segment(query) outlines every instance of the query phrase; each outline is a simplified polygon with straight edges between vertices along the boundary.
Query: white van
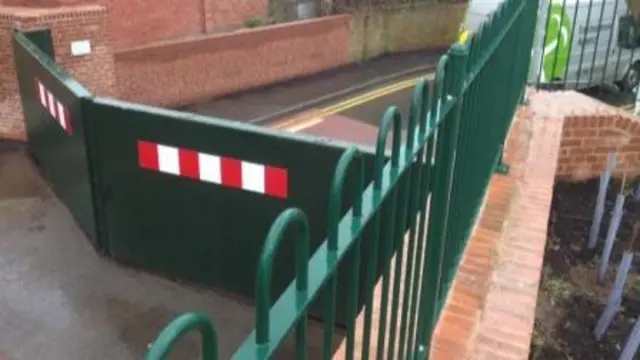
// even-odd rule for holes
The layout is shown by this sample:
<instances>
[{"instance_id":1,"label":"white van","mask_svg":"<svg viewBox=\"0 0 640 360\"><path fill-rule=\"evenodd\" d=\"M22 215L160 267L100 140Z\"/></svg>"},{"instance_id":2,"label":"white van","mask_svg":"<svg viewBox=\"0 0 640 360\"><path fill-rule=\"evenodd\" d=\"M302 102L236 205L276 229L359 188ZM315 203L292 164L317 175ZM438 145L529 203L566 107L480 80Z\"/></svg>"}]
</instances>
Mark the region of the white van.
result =
<instances>
[{"instance_id":1,"label":"white van","mask_svg":"<svg viewBox=\"0 0 640 360\"><path fill-rule=\"evenodd\" d=\"M602 86L614 85L624 91L632 91L640 81L640 28L629 14L626 0L540 0L536 36L533 48L529 82L572 89L582 89L598 85ZM470 0L465 20L462 26L461 41L468 37L466 33L478 30L484 21L488 20L493 11L497 9L504 0Z\"/></svg>"}]
</instances>

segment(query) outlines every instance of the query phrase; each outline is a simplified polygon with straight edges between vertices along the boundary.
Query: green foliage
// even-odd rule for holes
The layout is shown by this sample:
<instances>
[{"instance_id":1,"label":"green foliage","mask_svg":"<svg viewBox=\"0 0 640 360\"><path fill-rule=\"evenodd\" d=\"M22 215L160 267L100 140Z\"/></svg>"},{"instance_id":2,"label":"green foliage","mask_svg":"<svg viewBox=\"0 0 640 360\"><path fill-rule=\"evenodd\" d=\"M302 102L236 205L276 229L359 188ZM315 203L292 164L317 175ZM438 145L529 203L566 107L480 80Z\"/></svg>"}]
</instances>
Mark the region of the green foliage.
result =
<instances>
[{"instance_id":1,"label":"green foliage","mask_svg":"<svg viewBox=\"0 0 640 360\"><path fill-rule=\"evenodd\" d=\"M243 22L243 26L247 28L256 28L262 26L263 26L267 23L264 20L258 17L254 16L247 19Z\"/></svg>"}]
</instances>

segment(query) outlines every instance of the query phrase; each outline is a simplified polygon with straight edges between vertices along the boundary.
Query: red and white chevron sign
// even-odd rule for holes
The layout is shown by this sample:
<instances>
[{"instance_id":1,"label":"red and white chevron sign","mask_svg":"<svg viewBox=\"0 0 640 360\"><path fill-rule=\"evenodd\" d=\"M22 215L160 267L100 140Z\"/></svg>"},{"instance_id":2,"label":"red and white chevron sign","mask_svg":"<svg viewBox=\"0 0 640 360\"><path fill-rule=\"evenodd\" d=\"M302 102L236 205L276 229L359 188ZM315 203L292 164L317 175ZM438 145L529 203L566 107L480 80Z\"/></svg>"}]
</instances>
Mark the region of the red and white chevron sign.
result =
<instances>
[{"instance_id":1,"label":"red and white chevron sign","mask_svg":"<svg viewBox=\"0 0 640 360\"><path fill-rule=\"evenodd\" d=\"M240 160L228 157L219 156L142 140L138 140L137 145L139 166L144 169L160 172L216 184L227 187L249 191L279 198L288 198L288 170L283 168Z\"/></svg>"},{"instance_id":2,"label":"red and white chevron sign","mask_svg":"<svg viewBox=\"0 0 640 360\"><path fill-rule=\"evenodd\" d=\"M66 133L70 135L72 134L72 129L70 112L68 110L44 85L39 79L35 79L36 95L42 105L47 109L50 114L59 124Z\"/></svg>"}]
</instances>

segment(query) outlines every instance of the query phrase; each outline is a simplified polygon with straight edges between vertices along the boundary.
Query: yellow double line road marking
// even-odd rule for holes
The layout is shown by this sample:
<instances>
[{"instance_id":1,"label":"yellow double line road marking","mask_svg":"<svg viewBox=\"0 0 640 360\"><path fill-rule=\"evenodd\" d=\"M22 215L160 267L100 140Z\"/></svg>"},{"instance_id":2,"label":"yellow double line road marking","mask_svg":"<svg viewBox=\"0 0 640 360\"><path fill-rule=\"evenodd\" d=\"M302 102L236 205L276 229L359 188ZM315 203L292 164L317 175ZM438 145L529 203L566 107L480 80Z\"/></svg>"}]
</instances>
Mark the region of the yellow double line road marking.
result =
<instances>
[{"instance_id":1,"label":"yellow double line road marking","mask_svg":"<svg viewBox=\"0 0 640 360\"><path fill-rule=\"evenodd\" d=\"M389 94L403 90L410 87L414 86L423 78L430 80L434 77L433 73L424 75L401 81L354 97L322 109L291 119L283 121L272 126L272 128L283 130L291 132L296 132L315 125L324 121L324 117L338 113L343 111L371 101Z\"/></svg>"}]
</instances>

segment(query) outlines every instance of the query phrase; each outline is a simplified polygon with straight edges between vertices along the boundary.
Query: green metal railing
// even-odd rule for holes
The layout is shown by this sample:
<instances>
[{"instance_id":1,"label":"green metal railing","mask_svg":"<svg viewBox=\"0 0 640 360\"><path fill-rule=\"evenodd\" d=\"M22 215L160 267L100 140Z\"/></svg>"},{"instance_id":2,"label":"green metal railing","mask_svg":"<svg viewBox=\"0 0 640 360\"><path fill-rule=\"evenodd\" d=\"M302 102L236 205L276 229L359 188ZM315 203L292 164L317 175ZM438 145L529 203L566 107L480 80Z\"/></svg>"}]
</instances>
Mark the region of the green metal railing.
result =
<instances>
[{"instance_id":1,"label":"green metal railing","mask_svg":"<svg viewBox=\"0 0 640 360\"><path fill-rule=\"evenodd\" d=\"M431 337L491 178L501 158L503 144L526 83L538 7L537 0L507 0L466 44L456 44L439 61L433 87L423 80L416 87L412 97L406 135L403 144L399 109L392 106L384 113L378 134L373 182L363 184L363 166L359 152L353 148L346 151L337 163L331 188L328 212L327 239L309 259L309 225L304 212L294 208L284 211L274 222L266 238L257 272L255 329L233 355L232 360L272 359L291 331L295 332L295 359L307 359L307 310L321 292L326 295L320 299L324 304L324 326L322 358L332 359L337 282L346 281L348 285L345 359L424 359L428 357ZM296 243L296 277L274 304L270 304L271 268L279 246L287 233ZM184 321L176 321L167 327L149 350L148 360L161 360L178 336L193 326ZM191 317L194 324L207 324L203 338L206 360L215 359L215 336L209 323L198 317ZM356 198L346 215L340 218L341 200L345 186L355 187ZM379 281L381 289L378 323L374 322L374 291ZM351 270L346 278L338 278L338 267L345 263ZM387 135L392 130L391 159L385 157ZM363 259L360 249L365 241L374 251ZM363 317L362 329L356 329L358 315ZM366 226L373 226L371 234L363 237ZM357 331L362 335L357 347L355 339ZM358 307L359 299L363 300L363 310ZM364 287L357 286L364 277ZM365 274L360 274L362 261Z\"/></svg>"},{"instance_id":2,"label":"green metal railing","mask_svg":"<svg viewBox=\"0 0 640 360\"><path fill-rule=\"evenodd\" d=\"M624 0L543 0L540 9L540 20L537 25L539 35L535 42L530 82L540 87L571 89L584 89L596 86L616 85L619 90L633 91L640 80L640 18L636 15L640 9L631 8L632 1Z\"/></svg>"}]
</instances>

